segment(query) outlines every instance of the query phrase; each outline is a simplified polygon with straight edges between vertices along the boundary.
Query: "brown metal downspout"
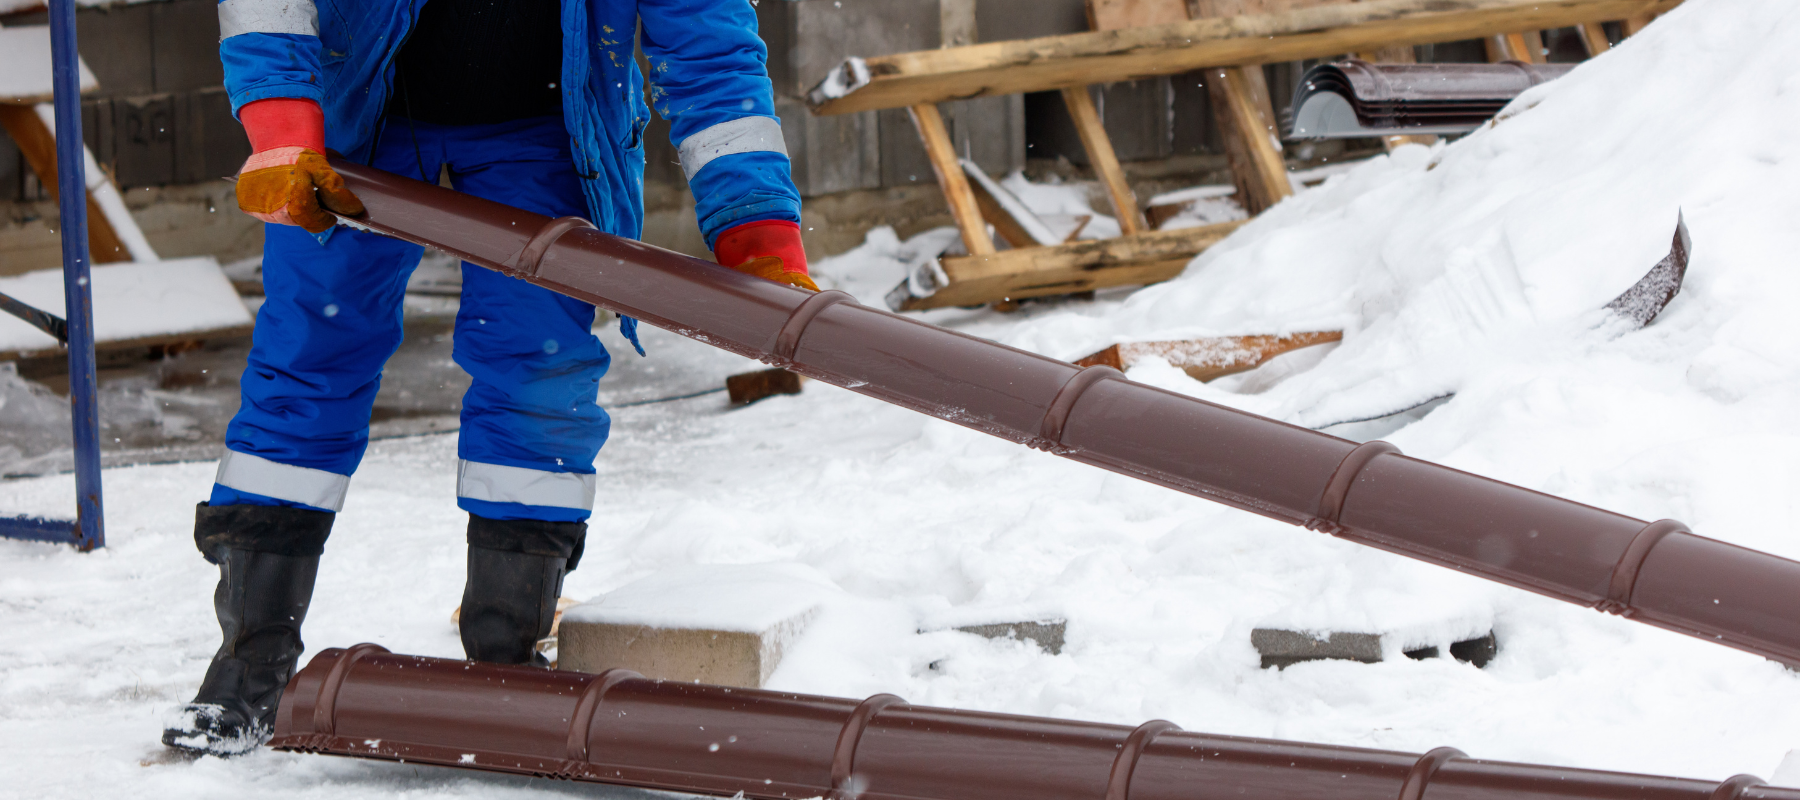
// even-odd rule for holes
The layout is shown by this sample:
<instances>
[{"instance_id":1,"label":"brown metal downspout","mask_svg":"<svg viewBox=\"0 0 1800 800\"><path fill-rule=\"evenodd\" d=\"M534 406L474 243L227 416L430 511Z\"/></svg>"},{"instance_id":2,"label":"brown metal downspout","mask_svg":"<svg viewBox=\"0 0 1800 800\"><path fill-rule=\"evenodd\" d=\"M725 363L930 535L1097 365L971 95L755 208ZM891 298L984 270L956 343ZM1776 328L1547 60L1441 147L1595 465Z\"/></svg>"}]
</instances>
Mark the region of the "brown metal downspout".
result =
<instances>
[{"instance_id":1,"label":"brown metal downspout","mask_svg":"<svg viewBox=\"0 0 1800 800\"><path fill-rule=\"evenodd\" d=\"M1749 775L1716 782L1478 760L1450 747L1415 754L1185 732L1163 720L1131 727L915 706L889 694L862 701L651 680L620 669L596 675L389 654L373 644L323 652L290 683L278 713L272 746L283 749L766 800L825 797L843 800L1800 800L1800 789L1768 787Z\"/></svg>"},{"instance_id":2,"label":"brown metal downspout","mask_svg":"<svg viewBox=\"0 0 1800 800\"><path fill-rule=\"evenodd\" d=\"M332 162L369 209L359 224L388 235L437 247L476 263L728 350L1019 443L1283 521L1790 663L1800 662L1800 563L1695 535L1675 521L1647 522L1404 456L1390 444L1352 442L1129 381L1110 367L1086 369L861 305L842 292L805 293L642 243L600 233L579 219L555 220L336 159Z\"/></svg>"}]
</instances>

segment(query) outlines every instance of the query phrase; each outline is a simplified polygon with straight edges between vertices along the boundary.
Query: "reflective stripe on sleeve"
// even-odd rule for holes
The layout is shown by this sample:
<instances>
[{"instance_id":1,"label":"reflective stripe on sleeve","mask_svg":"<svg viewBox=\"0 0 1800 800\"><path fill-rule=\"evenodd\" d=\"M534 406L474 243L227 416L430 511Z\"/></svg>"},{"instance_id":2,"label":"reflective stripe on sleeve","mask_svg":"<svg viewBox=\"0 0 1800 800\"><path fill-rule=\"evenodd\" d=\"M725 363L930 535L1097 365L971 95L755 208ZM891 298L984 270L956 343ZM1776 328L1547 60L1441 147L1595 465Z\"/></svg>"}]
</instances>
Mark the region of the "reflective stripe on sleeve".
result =
<instances>
[{"instance_id":1,"label":"reflective stripe on sleeve","mask_svg":"<svg viewBox=\"0 0 1800 800\"><path fill-rule=\"evenodd\" d=\"M248 33L291 34L317 36L319 32L318 13L313 0L223 0L218 6L221 40Z\"/></svg>"},{"instance_id":2,"label":"reflective stripe on sleeve","mask_svg":"<svg viewBox=\"0 0 1800 800\"><path fill-rule=\"evenodd\" d=\"M772 152L786 156L787 152L779 121L769 117L756 116L736 119L709 127L688 137L680 147L680 159L687 179L691 181L701 169L715 159L729 155L751 152Z\"/></svg>"},{"instance_id":3,"label":"reflective stripe on sleeve","mask_svg":"<svg viewBox=\"0 0 1800 800\"><path fill-rule=\"evenodd\" d=\"M458 466L457 497L499 503L516 503L534 506L593 510L597 484L597 475L546 471L461 460Z\"/></svg>"},{"instance_id":4,"label":"reflective stripe on sleeve","mask_svg":"<svg viewBox=\"0 0 1800 800\"><path fill-rule=\"evenodd\" d=\"M215 481L220 485L233 489L336 512L342 509L350 477L322 470L284 464L254 455L227 450L221 461Z\"/></svg>"}]
</instances>

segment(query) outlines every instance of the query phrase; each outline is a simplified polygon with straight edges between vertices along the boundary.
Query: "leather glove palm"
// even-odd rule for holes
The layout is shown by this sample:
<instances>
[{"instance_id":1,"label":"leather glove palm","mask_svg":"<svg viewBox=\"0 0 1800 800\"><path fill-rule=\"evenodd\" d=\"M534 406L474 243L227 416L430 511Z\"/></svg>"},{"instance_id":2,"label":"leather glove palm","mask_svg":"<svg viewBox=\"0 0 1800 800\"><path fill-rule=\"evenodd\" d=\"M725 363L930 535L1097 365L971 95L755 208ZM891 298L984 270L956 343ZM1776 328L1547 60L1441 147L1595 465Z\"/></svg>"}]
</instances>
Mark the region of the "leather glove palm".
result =
<instances>
[{"instance_id":1,"label":"leather glove palm","mask_svg":"<svg viewBox=\"0 0 1800 800\"><path fill-rule=\"evenodd\" d=\"M264 222L298 226L314 234L329 230L337 222L331 212L354 216L364 213L362 202L346 188L344 180L332 169L323 154L323 116L318 104L308 100L277 98L250 103L240 108L240 118L252 143L253 153L240 171L236 187L239 209Z\"/></svg>"}]
</instances>

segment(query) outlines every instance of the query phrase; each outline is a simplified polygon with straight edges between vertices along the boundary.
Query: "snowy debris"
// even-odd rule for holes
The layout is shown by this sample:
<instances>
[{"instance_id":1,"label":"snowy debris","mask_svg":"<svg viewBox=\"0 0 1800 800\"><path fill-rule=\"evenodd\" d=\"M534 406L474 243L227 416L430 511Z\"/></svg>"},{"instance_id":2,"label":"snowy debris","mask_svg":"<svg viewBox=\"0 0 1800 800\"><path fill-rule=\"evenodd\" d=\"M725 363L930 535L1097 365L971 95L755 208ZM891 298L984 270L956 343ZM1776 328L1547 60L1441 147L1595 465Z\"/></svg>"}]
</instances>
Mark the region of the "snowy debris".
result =
<instances>
[{"instance_id":1,"label":"snowy debris","mask_svg":"<svg viewBox=\"0 0 1800 800\"><path fill-rule=\"evenodd\" d=\"M1260 656L1262 669L1283 668L1308 661L1343 660L1371 664L1402 657L1418 660L1443 657L1445 652L1456 660L1469 663L1479 668L1486 666L1498 652L1498 641L1492 632L1457 640L1422 639L1415 633L1316 632L1257 627L1251 632L1251 643Z\"/></svg>"},{"instance_id":2,"label":"snowy debris","mask_svg":"<svg viewBox=\"0 0 1800 800\"><path fill-rule=\"evenodd\" d=\"M1683 218L1678 217L1671 252L1648 273L1623 294L1606 304L1605 308L1632 322L1635 328L1642 328L1655 320L1679 292L1685 278L1692 247L1692 241Z\"/></svg>"}]
</instances>

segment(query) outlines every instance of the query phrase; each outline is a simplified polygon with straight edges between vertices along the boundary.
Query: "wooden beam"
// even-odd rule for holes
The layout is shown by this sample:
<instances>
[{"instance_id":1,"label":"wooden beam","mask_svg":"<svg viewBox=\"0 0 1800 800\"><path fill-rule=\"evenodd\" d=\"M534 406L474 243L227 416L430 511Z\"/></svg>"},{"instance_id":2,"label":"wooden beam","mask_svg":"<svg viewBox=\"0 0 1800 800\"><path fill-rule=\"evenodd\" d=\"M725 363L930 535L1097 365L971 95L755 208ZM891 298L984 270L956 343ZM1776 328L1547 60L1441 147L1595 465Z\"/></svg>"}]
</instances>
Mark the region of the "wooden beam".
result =
<instances>
[{"instance_id":1,"label":"wooden beam","mask_svg":"<svg viewBox=\"0 0 1800 800\"><path fill-rule=\"evenodd\" d=\"M969 185L939 110L933 102L910 107L910 112L955 222L961 233L967 251L972 255L993 254L996 250L980 211L978 202Z\"/></svg>"},{"instance_id":2,"label":"wooden beam","mask_svg":"<svg viewBox=\"0 0 1800 800\"><path fill-rule=\"evenodd\" d=\"M1223 136L1227 157L1237 189L1238 201L1250 215L1255 216L1293 193L1272 123L1261 106L1268 102L1261 66L1219 68L1206 71L1206 86L1210 103Z\"/></svg>"},{"instance_id":3,"label":"wooden beam","mask_svg":"<svg viewBox=\"0 0 1800 800\"><path fill-rule=\"evenodd\" d=\"M59 198L59 186L54 135L38 116L34 108L28 105L0 104L0 124L13 139L53 201ZM90 194L87 198L88 233L91 263L99 264L131 261L132 257L100 207Z\"/></svg>"},{"instance_id":4,"label":"wooden beam","mask_svg":"<svg viewBox=\"0 0 1800 800\"><path fill-rule=\"evenodd\" d=\"M870 80L844 82L844 72L863 74L863 70L833 70L839 84L854 88L814 89L809 98L815 113L825 115L910 106L956 99L1055 89L1187 72L1207 68L1323 58L1389 45L1414 45L1484 37L1496 31L1541 30L1668 10L1681 0L1370 0L1263 15L1193 20L1149 27L1085 33L879 56L860 61Z\"/></svg>"},{"instance_id":5,"label":"wooden beam","mask_svg":"<svg viewBox=\"0 0 1800 800\"><path fill-rule=\"evenodd\" d=\"M1517 61L1527 63L1538 63L1541 59L1534 59L1532 49L1523 33L1512 33L1508 34L1494 34L1486 37L1485 41L1489 62Z\"/></svg>"},{"instance_id":6,"label":"wooden beam","mask_svg":"<svg viewBox=\"0 0 1800 800\"><path fill-rule=\"evenodd\" d=\"M1623 18L1622 29L1624 36L1629 37L1637 34L1649 24L1658 16L1669 9L1664 8L1653 12L1634 14Z\"/></svg>"},{"instance_id":7,"label":"wooden beam","mask_svg":"<svg viewBox=\"0 0 1800 800\"><path fill-rule=\"evenodd\" d=\"M1064 89L1062 95L1096 175L1106 190L1123 234L1128 235L1144 230L1143 219L1137 203L1087 87L1078 86Z\"/></svg>"},{"instance_id":8,"label":"wooden beam","mask_svg":"<svg viewBox=\"0 0 1800 800\"><path fill-rule=\"evenodd\" d=\"M907 299L900 310L978 305L1009 299L1074 293L1115 286L1140 285L1159 282L1179 275L1193 257L1246 223L1238 221L1171 231L1146 232L1109 239L1080 241L1060 246L1016 249L985 256L949 257L940 262L950 282L928 297Z\"/></svg>"},{"instance_id":9,"label":"wooden beam","mask_svg":"<svg viewBox=\"0 0 1800 800\"><path fill-rule=\"evenodd\" d=\"M1590 58L1598 56L1608 51L1612 47L1601 23L1597 22L1587 22L1578 27L1586 50Z\"/></svg>"}]
</instances>

